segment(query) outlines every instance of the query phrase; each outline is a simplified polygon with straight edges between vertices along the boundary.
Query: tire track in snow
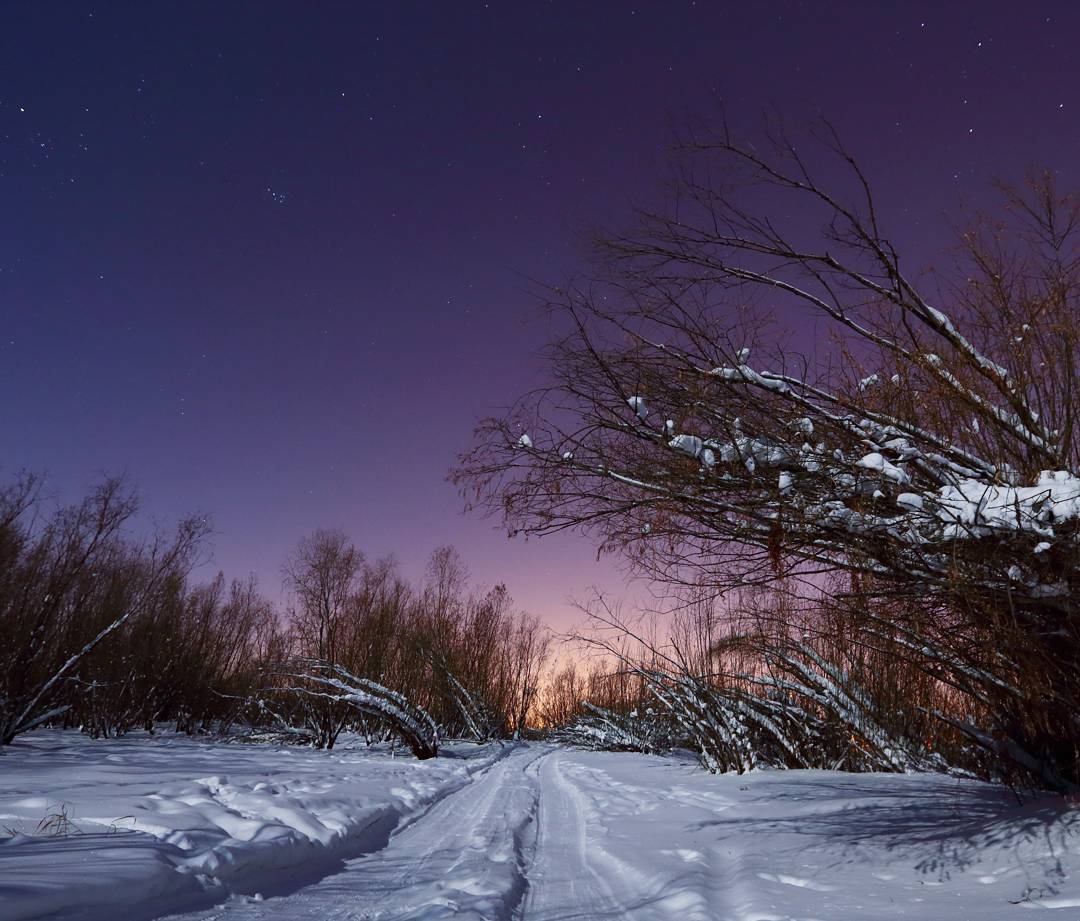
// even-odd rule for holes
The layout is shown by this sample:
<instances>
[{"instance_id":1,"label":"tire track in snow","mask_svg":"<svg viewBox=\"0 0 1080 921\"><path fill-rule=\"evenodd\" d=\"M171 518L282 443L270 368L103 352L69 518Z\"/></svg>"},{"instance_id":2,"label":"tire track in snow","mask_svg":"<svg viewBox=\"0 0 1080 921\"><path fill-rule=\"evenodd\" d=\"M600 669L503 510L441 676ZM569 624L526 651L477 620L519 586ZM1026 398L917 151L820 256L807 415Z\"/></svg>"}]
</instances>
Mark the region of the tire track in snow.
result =
<instances>
[{"instance_id":1,"label":"tire track in snow","mask_svg":"<svg viewBox=\"0 0 1080 921\"><path fill-rule=\"evenodd\" d=\"M539 795L539 780L534 766L547 759L550 749L522 746L475 776L472 783L446 796L393 832L384 848L348 862L342 871L287 896L260 902L237 897L212 911L183 916L191 921L393 921L437 921L444 918L483 919L510 919L526 890L526 864Z\"/></svg>"},{"instance_id":2,"label":"tire track in snow","mask_svg":"<svg viewBox=\"0 0 1080 921\"><path fill-rule=\"evenodd\" d=\"M657 872L657 861L649 856L654 841L636 840L628 852L623 845L621 856L615 851L608 822L624 811L640 815L673 798L669 792L649 790L620 783L601 770L584 766L575 753L563 750L543 762L537 844L529 875L529 890L523 904L522 921L582 921L586 919L632 919L636 921L696 921L729 916L711 911L705 872L690 867L674 875ZM723 906L727 901L721 897L714 902ZM617 802L617 808L609 814L608 809Z\"/></svg>"},{"instance_id":3,"label":"tire track in snow","mask_svg":"<svg viewBox=\"0 0 1080 921\"><path fill-rule=\"evenodd\" d=\"M577 918L624 918L627 914L626 900L619 897L606 879L595 871L590 853L596 844L589 839L587 819L583 812L580 793L565 777L563 768L564 752L558 752L548 757L539 768L541 794L537 819L537 838L528 876L528 889L523 904L522 918L526 921L553 921Z\"/></svg>"}]
</instances>

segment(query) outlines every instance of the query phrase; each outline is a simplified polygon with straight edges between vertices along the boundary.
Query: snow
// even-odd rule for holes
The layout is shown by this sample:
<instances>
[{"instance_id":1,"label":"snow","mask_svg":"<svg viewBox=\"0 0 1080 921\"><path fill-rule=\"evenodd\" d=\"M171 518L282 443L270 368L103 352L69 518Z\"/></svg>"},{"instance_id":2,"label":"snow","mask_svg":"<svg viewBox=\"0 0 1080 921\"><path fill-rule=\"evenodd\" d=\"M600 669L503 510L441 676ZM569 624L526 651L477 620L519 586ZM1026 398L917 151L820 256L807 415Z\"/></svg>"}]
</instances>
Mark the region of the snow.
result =
<instances>
[{"instance_id":1,"label":"snow","mask_svg":"<svg viewBox=\"0 0 1080 921\"><path fill-rule=\"evenodd\" d=\"M499 748L467 749L473 757L418 762L406 753L393 758L363 749L322 752L296 747L196 742L185 738L140 736L92 741L74 732L38 731L21 737L0 757L0 921L19 921L61 911L60 917L117 918L117 907L147 907L146 917L176 908L216 902L234 892L249 892L280 885L280 873L323 873L336 861L384 846L390 830L440 798L468 784L473 773L489 767L502 753ZM43 819L62 811L70 817L72 834L50 837L39 826Z\"/></svg>"},{"instance_id":2,"label":"snow","mask_svg":"<svg viewBox=\"0 0 1080 921\"><path fill-rule=\"evenodd\" d=\"M740 364L734 367L723 366L712 369L710 374L726 381L733 382L745 382L761 388L783 394L787 394L792 390L783 375L767 371L760 372L745 364Z\"/></svg>"},{"instance_id":3,"label":"snow","mask_svg":"<svg viewBox=\"0 0 1080 921\"><path fill-rule=\"evenodd\" d=\"M892 463L879 452L871 452L862 457L856 464L857 467L881 473L886 478L902 484L910 483L910 477L905 471Z\"/></svg>"},{"instance_id":4,"label":"snow","mask_svg":"<svg viewBox=\"0 0 1080 921\"><path fill-rule=\"evenodd\" d=\"M264 745L233 745L146 736L95 742L73 734L48 731L23 736L0 760L0 826L19 832L0 839L0 919L134 919L179 912L183 921L300 921L484 919L802 919L1007 919L1026 908L1080 909L1080 813L1062 799L1043 798L1019 805L1008 789L937 774L849 774L821 771L757 771L742 775L704 774L689 757L582 751L548 745L458 746L451 756L422 761L354 748L324 752ZM38 821L63 801L78 829L58 838L33 833Z\"/></svg>"},{"instance_id":5,"label":"snow","mask_svg":"<svg viewBox=\"0 0 1080 921\"><path fill-rule=\"evenodd\" d=\"M687 434L680 434L669 440L669 446L675 450L695 458L699 456L702 450L703 444L702 439L696 436Z\"/></svg>"},{"instance_id":6,"label":"snow","mask_svg":"<svg viewBox=\"0 0 1080 921\"><path fill-rule=\"evenodd\" d=\"M950 523L952 535L959 536L971 533L979 535L998 531L1028 531L1048 537L1054 536L1053 526L1080 518L1080 478L1066 471L1042 471L1036 483L1030 486L1012 486L988 484L978 480L964 480L954 486L942 487L935 497L939 517Z\"/></svg>"},{"instance_id":7,"label":"snow","mask_svg":"<svg viewBox=\"0 0 1080 921\"><path fill-rule=\"evenodd\" d=\"M648 418L648 411L645 399L641 396L632 396L627 401L629 406L635 413L639 420L644 421Z\"/></svg>"},{"instance_id":8,"label":"snow","mask_svg":"<svg viewBox=\"0 0 1080 921\"><path fill-rule=\"evenodd\" d=\"M922 495L915 493L904 492L899 494L896 498L896 504L900 507L912 511L919 511L923 509L924 505L924 499Z\"/></svg>"}]
</instances>

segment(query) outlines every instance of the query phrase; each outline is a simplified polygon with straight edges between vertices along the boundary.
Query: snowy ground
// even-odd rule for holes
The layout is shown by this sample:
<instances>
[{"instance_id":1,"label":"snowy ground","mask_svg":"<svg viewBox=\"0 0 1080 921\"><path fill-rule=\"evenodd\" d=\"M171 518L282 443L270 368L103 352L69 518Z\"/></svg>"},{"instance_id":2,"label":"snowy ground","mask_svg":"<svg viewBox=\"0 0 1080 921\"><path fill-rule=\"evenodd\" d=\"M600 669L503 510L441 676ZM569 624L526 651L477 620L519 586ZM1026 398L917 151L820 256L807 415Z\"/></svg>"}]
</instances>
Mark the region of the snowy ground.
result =
<instances>
[{"instance_id":1,"label":"snowy ground","mask_svg":"<svg viewBox=\"0 0 1080 921\"><path fill-rule=\"evenodd\" d=\"M331 753L144 737L94 743L72 733L47 733L20 740L0 760L0 921L41 917L110 921L179 913L187 921L320 921L475 919L756 919L1013 919L1028 909L1053 909L1060 918L1080 918L1080 814L1056 799L1019 806L1006 790L939 776L853 775L824 772L764 772L742 777L705 775L686 759L569 751L547 746L461 747L428 763L355 748ZM37 824L64 808L74 826L52 837Z\"/></svg>"}]
</instances>

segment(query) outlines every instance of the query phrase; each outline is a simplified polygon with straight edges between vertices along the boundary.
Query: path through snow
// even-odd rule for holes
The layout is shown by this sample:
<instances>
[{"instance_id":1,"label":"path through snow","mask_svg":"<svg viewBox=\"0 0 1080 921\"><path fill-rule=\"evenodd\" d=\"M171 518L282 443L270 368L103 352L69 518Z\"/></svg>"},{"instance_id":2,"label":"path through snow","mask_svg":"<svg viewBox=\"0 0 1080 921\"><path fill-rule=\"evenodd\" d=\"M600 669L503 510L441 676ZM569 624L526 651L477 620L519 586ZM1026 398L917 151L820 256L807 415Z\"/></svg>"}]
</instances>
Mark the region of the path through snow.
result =
<instances>
[{"instance_id":1,"label":"path through snow","mask_svg":"<svg viewBox=\"0 0 1080 921\"><path fill-rule=\"evenodd\" d=\"M288 897L263 901L239 898L220 908L184 916L192 921L334 921L472 919L508 919L514 914L525 890L528 859L533 849L532 832L539 791L535 768L551 754L547 749L520 747L476 778L469 786L443 799L420 817L397 831L382 850L348 863L344 870Z\"/></svg>"}]
</instances>

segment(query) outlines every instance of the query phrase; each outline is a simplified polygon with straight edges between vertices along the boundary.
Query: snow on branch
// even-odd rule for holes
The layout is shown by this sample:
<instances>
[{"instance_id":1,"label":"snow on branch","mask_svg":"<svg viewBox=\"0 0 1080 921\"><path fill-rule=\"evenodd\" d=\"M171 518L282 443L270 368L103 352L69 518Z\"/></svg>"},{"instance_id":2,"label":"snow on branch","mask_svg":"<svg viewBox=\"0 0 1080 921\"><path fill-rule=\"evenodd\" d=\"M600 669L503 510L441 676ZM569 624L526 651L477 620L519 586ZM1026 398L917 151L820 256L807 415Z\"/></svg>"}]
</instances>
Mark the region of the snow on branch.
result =
<instances>
[{"instance_id":1,"label":"snow on branch","mask_svg":"<svg viewBox=\"0 0 1080 921\"><path fill-rule=\"evenodd\" d=\"M556 737L565 742L582 747L597 750L655 753L667 750L671 745L668 728L651 707L640 707L624 713L601 707L588 701L580 703L581 713L568 725L558 732Z\"/></svg>"},{"instance_id":2,"label":"snow on branch","mask_svg":"<svg viewBox=\"0 0 1080 921\"><path fill-rule=\"evenodd\" d=\"M301 682L293 690L299 693L326 698L349 705L368 715L384 720L405 740L416 757L422 759L433 757L438 753L439 737L438 728L429 714L422 708L409 702L404 696L369 679L357 677L339 665L316 659L298 659L277 667L273 671ZM332 693L319 688L332 688Z\"/></svg>"}]
</instances>

